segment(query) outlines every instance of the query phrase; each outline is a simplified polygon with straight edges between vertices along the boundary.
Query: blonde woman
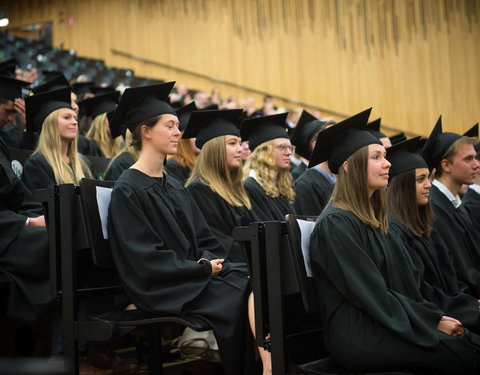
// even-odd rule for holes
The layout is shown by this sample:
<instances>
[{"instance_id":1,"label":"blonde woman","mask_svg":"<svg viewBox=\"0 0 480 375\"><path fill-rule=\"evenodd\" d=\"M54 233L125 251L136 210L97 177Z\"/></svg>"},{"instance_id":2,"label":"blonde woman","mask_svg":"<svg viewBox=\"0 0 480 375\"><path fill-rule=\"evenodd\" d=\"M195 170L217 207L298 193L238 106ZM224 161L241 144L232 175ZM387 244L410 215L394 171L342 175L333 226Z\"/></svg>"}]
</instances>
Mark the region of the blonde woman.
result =
<instances>
[{"instance_id":1,"label":"blonde woman","mask_svg":"<svg viewBox=\"0 0 480 375\"><path fill-rule=\"evenodd\" d=\"M186 140L196 137L196 144L201 150L198 159L191 176L187 182L187 190L192 196L203 213L208 224L217 238L229 252L227 259L233 262L248 262L239 244L232 239L232 231L235 227L248 225L253 220L250 201L243 187L242 179L241 140L238 128L242 110L216 110L194 112L183 136Z\"/></svg>"},{"instance_id":2,"label":"blonde woman","mask_svg":"<svg viewBox=\"0 0 480 375\"><path fill-rule=\"evenodd\" d=\"M22 180L30 190L40 189L54 184L69 183L78 184L80 179L87 176L92 177L87 161L84 156L77 152L77 142L78 124L75 111L71 108L71 88L57 90L31 96L25 99L26 107L27 131L32 132L36 131L40 132L38 143L35 151L27 160L24 166Z\"/></svg>"},{"instance_id":3,"label":"blonde woman","mask_svg":"<svg viewBox=\"0 0 480 375\"><path fill-rule=\"evenodd\" d=\"M290 157L296 149L291 144L289 137L285 129L285 123L288 113L247 119L242 122L241 129L242 140L249 141L251 153L243 168L245 189L250 199L253 211L260 220L284 220L286 214L295 213L292 203L295 196L292 185L292 177L290 171Z\"/></svg>"},{"instance_id":4,"label":"blonde woman","mask_svg":"<svg viewBox=\"0 0 480 375\"><path fill-rule=\"evenodd\" d=\"M121 137L113 137L110 128L107 114L114 111L118 102L119 96L118 90L108 93L84 100L83 104L85 108L87 116L91 117L93 120L87 133L86 138L96 143L104 157L108 158L112 158L121 152L123 142Z\"/></svg>"}]
</instances>

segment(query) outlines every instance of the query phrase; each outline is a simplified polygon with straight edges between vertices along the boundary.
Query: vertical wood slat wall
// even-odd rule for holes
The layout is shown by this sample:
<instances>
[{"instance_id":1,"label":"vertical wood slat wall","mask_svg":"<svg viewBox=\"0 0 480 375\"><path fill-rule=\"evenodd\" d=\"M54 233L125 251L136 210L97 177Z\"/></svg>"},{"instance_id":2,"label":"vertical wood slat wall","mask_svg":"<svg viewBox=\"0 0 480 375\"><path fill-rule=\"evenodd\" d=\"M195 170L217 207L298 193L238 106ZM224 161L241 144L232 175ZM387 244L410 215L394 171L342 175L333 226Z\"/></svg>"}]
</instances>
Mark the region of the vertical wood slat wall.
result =
<instances>
[{"instance_id":1,"label":"vertical wood slat wall","mask_svg":"<svg viewBox=\"0 0 480 375\"><path fill-rule=\"evenodd\" d=\"M348 115L373 106L372 118L382 117L384 123L396 128L424 135L429 133L439 114L443 114L445 130L462 132L480 120L480 3L476 0L179 0L0 0L0 6L5 6L12 28L37 22L52 21L54 47L64 40L64 48L75 48L79 55L104 59L107 65L134 69L136 75L186 82L192 87L209 91L217 85L225 95L234 94L243 99L251 93L113 54L112 48L263 91ZM261 107L261 97L257 97L257 106ZM75 23L67 22L71 15ZM279 103L292 108L292 104Z\"/></svg>"}]
</instances>

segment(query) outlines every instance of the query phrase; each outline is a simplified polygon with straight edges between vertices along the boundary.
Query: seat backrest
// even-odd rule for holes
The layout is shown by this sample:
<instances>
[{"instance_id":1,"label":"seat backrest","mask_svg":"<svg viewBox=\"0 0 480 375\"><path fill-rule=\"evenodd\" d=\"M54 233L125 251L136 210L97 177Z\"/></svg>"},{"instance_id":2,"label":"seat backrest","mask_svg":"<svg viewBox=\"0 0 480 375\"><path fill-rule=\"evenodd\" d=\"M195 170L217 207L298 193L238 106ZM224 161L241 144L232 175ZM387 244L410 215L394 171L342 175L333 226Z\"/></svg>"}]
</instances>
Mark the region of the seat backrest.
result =
<instances>
[{"instance_id":1,"label":"seat backrest","mask_svg":"<svg viewBox=\"0 0 480 375\"><path fill-rule=\"evenodd\" d=\"M103 181L84 178L80 182L80 196L85 224L87 237L93 261L96 267L112 268L114 265L108 241L107 224L108 207L112 190L114 183L113 181Z\"/></svg>"},{"instance_id":2,"label":"seat backrest","mask_svg":"<svg viewBox=\"0 0 480 375\"><path fill-rule=\"evenodd\" d=\"M318 296L314 284L313 277L311 273L309 251L310 236L317 218L316 216L303 216L291 214L287 216L287 226L288 236L290 243L290 247L295 273L305 308L308 313L314 313L319 312Z\"/></svg>"}]
</instances>

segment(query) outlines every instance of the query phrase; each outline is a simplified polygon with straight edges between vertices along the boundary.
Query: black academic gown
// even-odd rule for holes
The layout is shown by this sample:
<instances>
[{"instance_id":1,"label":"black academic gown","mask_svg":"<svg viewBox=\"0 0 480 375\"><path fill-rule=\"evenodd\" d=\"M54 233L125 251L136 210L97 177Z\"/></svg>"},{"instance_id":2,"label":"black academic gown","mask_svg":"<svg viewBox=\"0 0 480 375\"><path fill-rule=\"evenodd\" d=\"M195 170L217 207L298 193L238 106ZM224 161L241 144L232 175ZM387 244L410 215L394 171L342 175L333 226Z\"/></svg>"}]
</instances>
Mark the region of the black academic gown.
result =
<instances>
[{"instance_id":1,"label":"black academic gown","mask_svg":"<svg viewBox=\"0 0 480 375\"><path fill-rule=\"evenodd\" d=\"M456 275L453 256L439 235L434 230L430 237L417 237L393 215L389 214L389 231L393 232L401 240L408 252L418 273L418 282L421 293L426 300L434 303L449 316L456 318L466 327L475 332L480 334L480 315L478 299L469 294L468 288L463 282L459 281Z\"/></svg>"},{"instance_id":2,"label":"black academic gown","mask_svg":"<svg viewBox=\"0 0 480 375\"><path fill-rule=\"evenodd\" d=\"M104 157L104 156L101 150L95 141L91 140L87 138L81 134L79 134L78 137L77 144L77 148L78 152L84 155Z\"/></svg>"},{"instance_id":3,"label":"black academic gown","mask_svg":"<svg viewBox=\"0 0 480 375\"><path fill-rule=\"evenodd\" d=\"M300 161L302 162L298 165L296 165L292 166L291 171L293 181L296 181L307 169L307 165L304 161Z\"/></svg>"},{"instance_id":4,"label":"black academic gown","mask_svg":"<svg viewBox=\"0 0 480 375\"><path fill-rule=\"evenodd\" d=\"M343 367L353 370L378 371L407 369L414 370L433 370L443 375L478 374L478 353L472 350L472 342L479 338L469 331L457 339L435 329L444 313L433 304L424 300L421 296L412 273L413 263L398 239L371 226L366 226L350 212L328 205L321 214L311 235L310 252L312 270L321 306L325 345L331 356Z\"/></svg>"},{"instance_id":5,"label":"black academic gown","mask_svg":"<svg viewBox=\"0 0 480 375\"><path fill-rule=\"evenodd\" d=\"M197 262L200 258L213 259L227 257L227 251L211 232L199 208L181 184L165 175L163 179L150 177L135 169L127 169L117 181L112 193L108 219L109 239L115 264L127 294L133 303L141 310L148 313L172 315L192 314L204 319L211 325L218 342L223 364L227 374L244 374L251 373L252 356L244 357L245 353L251 353L252 338L248 335L247 300L249 293L248 271L245 265L225 262L222 271L218 276L212 277L210 262Z\"/></svg>"},{"instance_id":6,"label":"black academic gown","mask_svg":"<svg viewBox=\"0 0 480 375\"><path fill-rule=\"evenodd\" d=\"M244 187L250 200L255 217L261 221L285 221L285 214L295 214L294 207L283 197L272 198L267 195L261 185L252 177L248 177L244 182Z\"/></svg>"},{"instance_id":7,"label":"black academic gown","mask_svg":"<svg viewBox=\"0 0 480 375\"><path fill-rule=\"evenodd\" d=\"M474 190L469 188L466 195L463 197L462 201L470 217L470 219L475 228L476 231L480 233L480 195Z\"/></svg>"},{"instance_id":8,"label":"black academic gown","mask_svg":"<svg viewBox=\"0 0 480 375\"><path fill-rule=\"evenodd\" d=\"M7 147L0 138L0 268L0 272L6 274L11 281L8 297L7 315L16 319L28 321L33 321L41 314L47 310L52 299L49 288L48 240L46 228L42 227L29 227L25 225L28 216L37 216L22 208L32 206L23 204L32 196L11 168Z\"/></svg>"},{"instance_id":9,"label":"black academic gown","mask_svg":"<svg viewBox=\"0 0 480 375\"><path fill-rule=\"evenodd\" d=\"M299 215L304 215L315 216L319 215L328 202L333 191L334 185L324 176L318 171L316 169L310 168L305 171L294 183L293 188L296 194L294 202L295 211Z\"/></svg>"},{"instance_id":10,"label":"black academic gown","mask_svg":"<svg viewBox=\"0 0 480 375\"><path fill-rule=\"evenodd\" d=\"M44 156L39 152L34 152L25 162L22 176L22 180L27 187L32 191L38 189L43 189L56 184L55 180L55 176L52 168ZM82 155L79 156L83 159L89 169L91 174L93 175L93 167L88 159Z\"/></svg>"},{"instance_id":11,"label":"black academic gown","mask_svg":"<svg viewBox=\"0 0 480 375\"><path fill-rule=\"evenodd\" d=\"M173 177L179 181L184 186L186 182L190 176L191 172L190 168L187 166L183 166L174 159L170 158L171 159L168 159L164 169L169 176Z\"/></svg>"},{"instance_id":12,"label":"black academic gown","mask_svg":"<svg viewBox=\"0 0 480 375\"><path fill-rule=\"evenodd\" d=\"M24 129L23 125L16 126L11 123L7 123L7 124L0 128L0 138L2 138L5 144L11 149L20 149L22 144Z\"/></svg>"},{"instance_id":13,"label":"black academic gown","mask_svg":"<svg viewBox=\"0 0 480 375\"><path fill-rule=\"evenodd\" d=\"M234 207L229 204L209 187L203 183L197 178L188 185L187 190L198 205L215 237L219 240L223 248L228 249L227 259L233 262L247 263L246 254L238 242L233 240L232 232L235 227L246 226L250 223L256 221L253 217L253 213L244 206Z\"/></svg>"},{"instance_id":14,"label":"black academic gown","mask_svg":"<svg viewBox=\"0 0 480 375\"><path fill-rule=\"evenodd\" d=\"M430 201L435 214L435 219L433 226L452 253L458 278L469 286L471 294L477 298L480 298L480 241L477 237L480 233L476 233L474 229L464 205L462 204L456 209L448 199L436 186L432 186L430 190Z\"/></svg>"},{"instance_id":15,"label":"black academic gown","mask_svg":"<svg viewBox=\"0 0 480 375\"><path fill-rule=\"evenodd\" d=\"M123 171L129 168L136 162L129 152L123 152L117 156L112 160L105 173L105 180L115 181L119 178Z\"/></svg>"}]
</instances>

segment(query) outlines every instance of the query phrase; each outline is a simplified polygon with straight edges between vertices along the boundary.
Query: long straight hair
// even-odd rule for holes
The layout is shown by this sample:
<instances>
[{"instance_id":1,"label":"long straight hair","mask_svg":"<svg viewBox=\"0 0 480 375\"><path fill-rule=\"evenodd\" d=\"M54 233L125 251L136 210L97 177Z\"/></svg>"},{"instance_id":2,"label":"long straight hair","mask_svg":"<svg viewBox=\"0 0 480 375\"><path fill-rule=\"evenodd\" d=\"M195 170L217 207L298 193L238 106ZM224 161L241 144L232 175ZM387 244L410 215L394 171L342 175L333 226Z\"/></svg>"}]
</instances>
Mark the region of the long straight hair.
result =
<instances>
[{"instance_id":1,"label":"long straight hair","mask_svg":"<svg viewBox=\"0 0 480 375\"><path fill-rule=\"evenodd\" d=\"M387 212L386 207L385 189L376 190L370 198L368 188L368 145L353 153L347 160L348 164L348 172L341 166L338 172L337 180L330 201L334 206L351 212L364 224L379 228L384 232L387 232L388 228Z\"/></svg>"},{"instance_id":2,"label":"long straight hair","mask_svg":"<svg viewBox=\"0 0 480 375\"><path fill-rule=\"evenodd\" d=\"M81 157L77 150L77 138L68 144L67 155L70 160L70 165L63 160L61 152L61 140L58 128L58 122L59 110L55 110L46 117L42 125L42 129L35 152L41 153L43 155L54 172L55 180L56 184L69 183L78 184L80 179L84 177L92 177L89 168Z\"/></svg>"},{"instance_id":3,"label":"long straight hair","mask_svg":"<svg viewBox=\"0 0 480 375\"><path fill-rule=\"evenodd\" d=\"M274 140L270 140L256 147L247 160L243 168L244 180L248 177L250 170L254 170L256 174L256 177L267 195L273 198L281 196L291 202L293 202L295 195L293 188L293 180L289 169L276 170L273 146Z\"/></svg>"},{"instance_id":4,"label":"long straight hair","mask_svg":"<svg viewBox=\"0 0 480 375\"><path fill-rule=\"evenodd\" d=\"M107 130L107 114L103 113L95 117L85 137L96 142L99 147L106 158L112 158L119 153L122 147L122 142L121 137L114 138L113 140L110 134Z\"/></svg>"},{"instance_id":5,"label":"long straight hair","mask_svg":"<svg viewBox=\"0 0 480 375\"><path fill-rule=\"evenodd\" d=\"M415 169L398 174L390 179L387 194L387 203L388 211L391 213L417 237L426 237L430 236L434 219L434 213L429 202L423 206L417 205L416 190L416 176Z\"/></svg>"},{"instance_id":6,"label":"long straight hair","mask_svg":"<svg viewBox=\"0 0 480 375\"><path fill-rule=\"evenodd\" d=\"M233 170L228 167L226 156L226 136L220 136L207 141L203 146L196 163L190 176L186 183L187 187L195 178L199 178L201 182L208 186L230 205L236 207L244 205L247 209L251 209L251 204L243 186L242 177L242 170L241 166Z\"/></svg>"}]
</instances>

